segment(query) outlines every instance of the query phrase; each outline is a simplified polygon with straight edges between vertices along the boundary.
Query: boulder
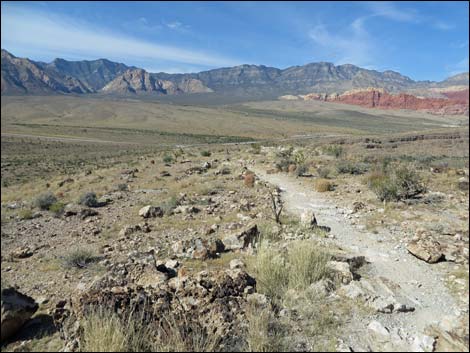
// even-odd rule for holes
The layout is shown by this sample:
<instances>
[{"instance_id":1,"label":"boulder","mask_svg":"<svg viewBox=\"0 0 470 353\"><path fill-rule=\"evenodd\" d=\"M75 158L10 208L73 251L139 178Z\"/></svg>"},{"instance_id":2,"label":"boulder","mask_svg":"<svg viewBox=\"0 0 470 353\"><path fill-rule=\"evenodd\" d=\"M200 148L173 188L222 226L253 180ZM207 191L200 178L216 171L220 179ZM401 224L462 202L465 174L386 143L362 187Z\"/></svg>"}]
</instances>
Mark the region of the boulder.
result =
<instances>
[{"instance_id":1,"label":"boulder","mask_svg":"<svg viewBox=\"0 0 470 353\"><path fill-rule=\"evenodd\" d=\"M407 249L411 254L420 259L429 263L435 263L443 258L443 254L441 246L439 242L431 240L420 239L420 240L411 242L407 245Z\"/></svg>"},{"instance_id":2,"label":"boulder","mask_svg":"<svg viewBox=\"0 0 470 353\"><path fill-rule=\"evenodd\" d=\"M254 224L246 227L240 231L230 234L223 238L222 241L224 245L226 251L230 251L244 250L252 247L252 246L259 234L259 232L256 224Z\"/></svg>"},{"instance_id":3,"label":"boulder","mask_svg":"<svg viewBox=\"0 0 470 353\"><path fill-rule=\"evenodd\" d=\"M327 267L330 272L330 275L335 282L345 284L349 284L353 279L353 274L350 270L350 268L349 264L345 262L334 261L330 261L327 263Z\"/></svg>"},{"instance_id":4,"label":"boulder","mask_svg":"<svg viewBox=\"0 0 470 353\"><path fill-rule=\"evenodd\" d=\"M199 259L204 260L208 258L216 258L220 253L224 251L224 245L221 240L217 239L211 239L194 238L187 240L183 240L175 242L172 246L172 249L176 257L182 257L194 259Z\"/></svg>"},{"instance_id":5,"label":"boulder","mask_svg":"<svg viewBox=\"0 0 470 353\"><path fill-rule=\"evenodd\" d=\"M150 206L152 205L147 205L139 210L139 216L145 218L162 217L164 212L163 211L160 207Z\"/></svg>"},{"instance_id":6,"label":"boulder","mask_svg":"<svg viewBox=\"0 0 470 353\"><path fill-rule=\"evenodd\" d=\"M38 305L32 298L17 291L16 289L9 287L1 290L1 341L3 342L15 334L31 317L38 309Z\"/></svg>"}]
</instances>

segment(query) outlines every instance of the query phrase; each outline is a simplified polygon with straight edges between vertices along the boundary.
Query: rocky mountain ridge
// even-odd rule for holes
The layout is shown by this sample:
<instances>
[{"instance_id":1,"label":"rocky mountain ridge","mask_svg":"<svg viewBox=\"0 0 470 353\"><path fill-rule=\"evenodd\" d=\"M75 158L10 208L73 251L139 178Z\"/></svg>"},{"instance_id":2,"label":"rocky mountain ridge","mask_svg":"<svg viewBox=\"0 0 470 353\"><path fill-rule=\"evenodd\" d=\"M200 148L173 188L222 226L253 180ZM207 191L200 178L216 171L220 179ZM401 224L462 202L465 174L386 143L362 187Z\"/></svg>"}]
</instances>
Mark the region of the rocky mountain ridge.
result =
<instances>
[{"instance_id":1,"label":"rocky mountain ridge","mask_svg":"<svg viewBox=\"0 0 470 353\"><path fill-rule=\"evenodd\" d=\"M392 93L405 92L421 95L443 97L440 91L460 87L468 87L468 73L459 74L441 82L417 81L390 70L382 72L365 69L350 64L336 65L326 62L313 63L281 69L259 65L242 65L186 74L150 73L140 68L133 67L103 59L88 61L69 61L62 59L56 59L50 63L37 62L26 58L19 58L2 49L2 60L1 89L2 95L31 94L63 94L72 93L79 94L96 93L125 95L142 93L146 94L169 95L189 93L208 93L213 92L248 96L255 94L259 97L272 97L288 94L298 95L319 92L329 94L370 87L380 88Z\"/></svg>"}]
</instances>

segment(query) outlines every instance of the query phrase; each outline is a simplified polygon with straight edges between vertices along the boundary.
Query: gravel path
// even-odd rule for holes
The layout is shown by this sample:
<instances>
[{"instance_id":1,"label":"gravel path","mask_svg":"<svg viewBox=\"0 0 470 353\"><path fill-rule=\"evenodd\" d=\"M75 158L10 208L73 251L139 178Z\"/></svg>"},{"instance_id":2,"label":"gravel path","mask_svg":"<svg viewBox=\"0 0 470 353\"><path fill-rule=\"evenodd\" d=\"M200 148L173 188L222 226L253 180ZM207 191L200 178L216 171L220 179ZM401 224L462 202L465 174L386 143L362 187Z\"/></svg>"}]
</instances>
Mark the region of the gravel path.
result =
<instances>
[{"instance_id":1,"label":"gravel path","mask_svg":"<svg viewBox=\"0 0 470 353\"><path fill-rule=\"evenodd\" d=\"M339 246L352 254L365 256L368 263L364 276L368 281L385 284L384 291L392 291L391 295L395 296L400 302L416 307L414 312L386 314L378 314L374 318L381 322L385 327L400 329L405 332L407 337L413 337L422 332L426 326L435 321L439 321L446 315L453 314L457 308L454 300L444 283L438 264L434 265L428 264L416 258L407 252L404 243L396 242L390 234L381 233L377 234L370 233L365 230L359 230L346 218L347 211L338 207L324 194L316 192L303 186L301 180L281 174L268 174L257 168L252 168L261 179L279 187L282 191L282 195L287 211L298 216L305 210L309 209L314 211L319 224L331 227L331 232L335 237L333 241ZM363 323L365 328L370 321ZM362 330L357 326L357 332Z\"/></svg>"}]
</instances>

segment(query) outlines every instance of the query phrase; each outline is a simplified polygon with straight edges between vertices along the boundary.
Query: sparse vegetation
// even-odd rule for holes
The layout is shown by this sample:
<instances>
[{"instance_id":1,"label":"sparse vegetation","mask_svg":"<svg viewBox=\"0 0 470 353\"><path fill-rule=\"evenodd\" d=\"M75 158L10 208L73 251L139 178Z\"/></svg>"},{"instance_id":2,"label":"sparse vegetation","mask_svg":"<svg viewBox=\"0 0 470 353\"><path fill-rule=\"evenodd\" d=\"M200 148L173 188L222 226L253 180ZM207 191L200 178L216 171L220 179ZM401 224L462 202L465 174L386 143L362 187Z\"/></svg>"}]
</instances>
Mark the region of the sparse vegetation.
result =
<instances>
[{"instance_id":1,"label":"sparse vegetation","mask_svg":"<svg viewBox=\"0 0 470 353\"><path fill-rule=\"evenodd\" d=\"M61 215L64 209L65 205L64 203L60 202L56 202L49 207L49 211L53 212L56 216L57 216Z\"/></svg>"},{"instance_id":2,"label":"sparse vegetation","mask_svg":"<svg viewBox=\"0 0 470 353\"><path fill-rule=\"evenodd\" d=\"M370 189L373 190L381 201L399 201L416 197L424 193L427 189L422 179L412 166L408 165L399 165L388 169L385 173L376 171L370 174L367 178L367 183Z\"/></svg>"},{"instance_id":3,"label":"sparse vegetation","mask_svg":"<svg viewBox=\"0 0 470 353\"><path fill-rule=\"evenodd\" d=\"M36 207L40 208L42 210L48 210L53 204L57 202L57 199L55 195L50 192L49 192L42 194L37 197L34 203L35 203Z\"/></svg>"},{"instance_id":4,"label":"sparse vegetation","mask_svg":"<svg viewBox=\"0 0 470 353\"><path fill-rule=\"evenodd\" d=\"M295 171L297 177L303 176L307 173L309 169L307 165L305 164L302 164L298 165Z\"/></svg>"},{"instance_id":5,"label":"sparse vegetation","mask_svg":"<svg viewBox=\"0 0 470 353\"><path fill-rule=\"evenodd\" d=\"M289 272L289 288L304 290L311 284L321 279L327 275L326 264L330 258L330 256L319 248L317 244L311 241L297 241L289 249L287 261L290 267Z\"/></svg>"},{"instance_id":6,"label":"sparse vegetation","mask_svg":"<svg viewBox=\"0 0 470 353\"><path fill-rule=\"evenodd\" d=\"M327 145L322 148L323 153L333 156L336 158L338 158L343 155L344 151L343 147L339 145Z\"/></svg>"},{"instance_id":7,"label":"sparse vegetation","mask_svg":"<svg viewBox=\"0 0 470 353\"><path fill-rule=\"evenodd\" d=\"M92 192L86 192L81 196L79 200L79 204L89 207L96 207L99 205L96 193Z\"/></svg>"},{"instance_id":8,"label":"sparse vegetation","mask_svg":"<svg viewBox=\"0 0 470 353\"><path fill-rule=\"evenodd\" d=\"M323 179L327 179L330 178L331 172L332 171L328 168L322 167L317 169L318 176Z\"/></svg>"},{"instance_id":9,"label":"sparse vegetation","mask_svg":"<svg viewBox=\"0 0 470 353\"><path fill-rule=\"evenodd\" d=\"M73 249L62 258L62 263L65 268L84 268L97 260L97 256L90 250L86 248L77 248Z\"/></svg>"},{"instance_id":10,"label":"sparse vegetation","mask_svg":"<svg viewBox=\"0 0 470 353\"><path fill-rule=\"evenodd\" d=\"M165 215L171 215L172 211L179 205L179 202L177 197L173 195L164 202L162 203L160 207L161 207Z\"/></svg>"},{"instance_id":11,"label":"sparse vegetation","mask_svg":"<svg viewBox=\"0 0 470 353\"><path fill-rule=\"evenodd\" d=\"M168 154L166 154L163 158L163 162L167 164L173 163L174 161L174 157Z\"/></svg>"},{"instance_id":12,"label":"sparse vegetation","mask_svg":"<svg viewBox=\"0 0 470 353\"><path fill-rule=\"evenodd\" d=\"M248 307L247 314L247 318L248 326L246 334L247 346L249 352L273 352L284 351L284 337L286 333L286 329L282 327L279 321L275 318L272 310L267 307L263 308L252 304Z\"/></svg>"},{"instance_id":13,"label":"sparse vegetation","mask_svg":"<svg viewBox=\"0 0 470 353\"><path fill-rule=\"evenodd\" d=\"M355 163L348 161L342 161L336 165L337 172L341 174L346 174L357 175L364 174L368 169L369 168L367 164L363 163Z\"/></svg>"},{"instance_id":14,"label":"sparse vegetation","mask_svg":"<svg viewBox=\"0 0 470 353\"><path fill-rule=\"evenodd\" d=\"M319 192L324 192L331 191L335 188L333 188L333 184L330 181L323 179L317 179L315 182L315 190Z\"/></svg>"},{"instance_id":15,"label":"sparse vegetation","mask_svg":"<svg viewBox=\"0 0 470 353\"><path fill-rule=\"evenodd\" d=\"M290 246L288 250L287 254L280 252L268 242L261 242L254 264L254 270L259 284L258 290L263 293L274 299L281 299L288 289L304 290L312 283L321 279L327 274L326 264L329 259L329 255L314 242L310 240L300 240Z\"/></svg>"}]
</instances>

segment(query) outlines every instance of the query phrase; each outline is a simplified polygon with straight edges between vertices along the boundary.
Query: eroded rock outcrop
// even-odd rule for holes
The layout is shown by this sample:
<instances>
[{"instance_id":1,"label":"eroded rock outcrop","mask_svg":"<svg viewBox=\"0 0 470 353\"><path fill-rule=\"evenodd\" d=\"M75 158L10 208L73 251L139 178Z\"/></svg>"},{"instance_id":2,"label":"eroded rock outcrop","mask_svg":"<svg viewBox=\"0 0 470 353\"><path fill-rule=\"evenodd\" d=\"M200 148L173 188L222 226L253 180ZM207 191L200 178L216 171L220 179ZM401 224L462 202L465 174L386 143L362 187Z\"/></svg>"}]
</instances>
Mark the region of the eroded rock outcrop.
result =
<instances>
[{"instance_id":1,"label":"eroded rock outcrop","mask_svg":"<svg viewBox=\"0 0 470 353\"><path fill-rule=\"evenodd\" d=\"M13 336L31 317L38 309L38 305L33 298L30 297L21 293L12 287L2 289L1 294L1 341L3 342Z\"/></svg>"}]
</instances>

